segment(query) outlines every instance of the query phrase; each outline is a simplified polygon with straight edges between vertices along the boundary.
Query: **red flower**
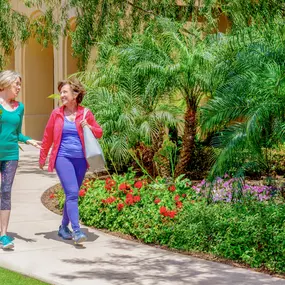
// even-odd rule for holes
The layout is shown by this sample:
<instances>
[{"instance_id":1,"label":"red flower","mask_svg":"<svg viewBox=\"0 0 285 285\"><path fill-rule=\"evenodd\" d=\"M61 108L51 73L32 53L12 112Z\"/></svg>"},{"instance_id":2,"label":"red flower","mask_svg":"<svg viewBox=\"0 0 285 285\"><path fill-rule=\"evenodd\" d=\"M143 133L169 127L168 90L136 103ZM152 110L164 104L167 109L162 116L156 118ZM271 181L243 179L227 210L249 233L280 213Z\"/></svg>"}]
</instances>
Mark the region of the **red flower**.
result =
<instances>
[{"instance_id":1,"label":"red flower","mask_svg":"<svg viewBox=\"0 0 285 285\"><path fill-rule=\"evenodd\" d=\"M104 204L107 202L105 201L107 200L103 199L100 201Z\"/></svg>"},{"instance_id":2,"label":"red flower","mask_svg":"<svg viewBox=\"0 0 285 285\"><path fill-rule=\"evenodd\" d=\"M113 187L117 184L116 183L114 180L112 180L107 184L110 185L112 187Z\"/></svg>"},{"instance_id":3,"label":"red flower","mask_svg":"<svg viewBox=\"0 0 285 285\"><path fill-rule=\"evenodd\" d=\"M173 211L169 211L168 214L168 215L170 218L174 218L177 213L175 210L171 210Z\"/></svg>"},{"instance_id":4,"label":"red flower","mask_svg":"<svg viewBox=\"0 0 285 285\"><path fill-rule=\"evenodd\" d=\"M137 181L136 183L135 181L134 187L138 189L141 189L143 186L143 182L141 181Z\"/></svg>"},{"instance_id":5,"label":"red flower","mask_svg":"<svg viewBox=\"0 0 285 285\"><path fill-rule=\"evenodd\" d=\"M109 191L116 185L116 182L109 177L105 180L105 188L108 192Z\"/></svg>"},{"instance_id":6,"label":"red flower","mask_svg":"<svg viewBox=\"0 0 285 285\"><path fill-rule=\"evenodd\" d=\"M155 205L156 204L160 203L161 200L158 198L157 197L154 201Z\"/></svg>"},{"instance_id":7,"label":"red flower","mask_svg":"<svg viewBox=\"0 0 285 285\"><path fill-rule=\"evenodd\" d=\"M174 201L179 201L180 200L180 196L178 195L176 195L174 199L176 200Z\"/></svg>"},{"instance_id":8,"label":"red flower","mask_svg":"<svg viewBox=\"0 0 285 285\"><path fill-rule=\"evenodd\" d=\"M79 192L79 196L82 197L84 197L86 195L86 191L83 189L82 188Z\"/></svg>"},{"instance_id":9,"label":"red flower","mask_svg":"<svg viewBox=\"0 0 285 285\"><path fill-rule=\"evenodd\" d=\"M123 183L119 185L119 190L126 190L127 188L127 184L125 183Z\"/></svg>"},{"instance_id":10,"label":"red flower","mask_svg":"<svg viewBox=\"0 0 285 285\"><path fill-rule=\"evenodd\" d=\"M183 206L182 202L181 201L177 201L176 204L177 208L182 208Z\"/></svg>"},{"instance_id":11,"label":"red flower","mask_svg":"<svg viewBox=\"0 0 285 285\"><path fill-rule=\"evenodd\" d=\"M182 193L182 197L185 198L186 196L185 192L183 195Z\"/></svg>"},{"instance_id":12,"label":"red flower","mask_svg":"<svg viewBox=\"0 0 285 285\"><path fill-rule=\"evenodd\" d=\"M118 211L120 211L124 208L124 204L123 203L119 203L117 206Z\"/></svg>"},{"instance_id":13,"label":"red flower","mask_svg":"<svg viewBox=\"0 0 285 285\"><path fill-rule=\"evenodd\" d=\"M141 197L139 196L135 196L134 195L133 200L135 203L140 201L141 199Z\"/></svg>"},{"instance_id":14,"label":"red flower","mask_svg":"<svg viewBox=\"0 0 285 285\"><path fill-rule=\"evenodd\" d=\"M49 197L51 198L49 199L54 199L55 198L55 194L53 193L51 193Z\"/></svg>"},{"instance_id":15,"label":"red flower","mask_svg":"<svg viewBox=\"0 0 285 285\"><path fill-rule=\"evenodd\" d=\"M126 203L128 205L133 205L134 203L134 198L132 194L130 193L129 192L126 196L125 204Z\"/></svg>"},{"instance_id":16,"label":"red flower","mask_svg":"<svg viewBox=\"0 0 285 285\"><path fill-rule=\"evenodd\" d=\"M166 207L162 206L161 208L160 206L160 214L164 215L165 217L167 215L167 211Z\"/></svg>"},{"instance_id":17,"label":"red flower","mask_svg":"<svg viewBox=\"0 0 285 285\"><path fill-rule=\"evenodd\" d=\"M168 190L172 192L174 192L176 189L175 185L170 185L172 186L169 186Z\"/></svg>"},{"instance_id":18,"label":"red flower","mask_svg":"<svg viewBox=\"0 0 285 285\"><path fill-rule=\"evenodd\" d=\"M106 184L109 184L112 179L109 177L107 177L105 181Z\"/></svg>"},{"instance_id":19,"label":"red flower","mask_svg":"<svg viewBox=\"0 0 285 285\"><path fill-rule=\"evenodd\" d=\"M110 204L114 202L116 199L115 197L109 197L106 199L106 203Z\"/></svg>"},{"instance_id":20,"label":"red flower","mask_svg":"<svg viewBox=\"0 0 285 285\"><path fill-rule=\"evenodd\" d=\"M113 188L109 185L105 185L105 189L108 191L109 191Z\"/></svg>"}]
</instances>

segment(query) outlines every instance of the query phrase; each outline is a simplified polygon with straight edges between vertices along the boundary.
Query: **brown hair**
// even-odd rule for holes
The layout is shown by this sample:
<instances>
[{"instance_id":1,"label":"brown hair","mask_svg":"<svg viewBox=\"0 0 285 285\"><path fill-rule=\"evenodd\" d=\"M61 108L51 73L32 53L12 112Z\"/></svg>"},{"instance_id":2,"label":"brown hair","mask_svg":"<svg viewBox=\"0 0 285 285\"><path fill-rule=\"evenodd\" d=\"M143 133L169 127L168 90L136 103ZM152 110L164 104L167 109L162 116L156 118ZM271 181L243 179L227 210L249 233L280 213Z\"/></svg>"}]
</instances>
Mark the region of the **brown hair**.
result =
<instances>
[{"instance_id":1,"label":"brown hair","mask_svg":"<svg viewBox=\"0 0 285 285\"><path fill-rule=\"evenodd\" d=\"M82 102L83 98L86 93L86 91L81 82L76 78L71 78L66 80L60 81L58 83L58 91L60 92L63 86L68 85L66 84L70 85L70 87L73 93L77 95L76 100L77 104L79 104Z\"/></svg>"}]
</instances>

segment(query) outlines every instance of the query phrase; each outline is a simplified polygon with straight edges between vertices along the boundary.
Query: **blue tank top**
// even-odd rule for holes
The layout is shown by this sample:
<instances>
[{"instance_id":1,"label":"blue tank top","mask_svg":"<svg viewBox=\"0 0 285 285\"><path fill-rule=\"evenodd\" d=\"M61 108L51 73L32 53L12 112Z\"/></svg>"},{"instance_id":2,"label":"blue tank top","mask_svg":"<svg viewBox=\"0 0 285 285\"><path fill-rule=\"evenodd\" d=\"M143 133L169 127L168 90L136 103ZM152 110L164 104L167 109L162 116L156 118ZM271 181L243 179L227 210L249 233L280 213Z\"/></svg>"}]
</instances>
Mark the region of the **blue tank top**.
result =
<instances>
[{"instance_id":1,"label":"blue tank top","mask_svg":"<svg viewBox=\"0 0 285 285\"><path fill-rule=\"evenodd\" d=\"M84 154L82 145L76 128L75 122L73 122L69 121L65 116L64 119L64 125L62 135L61 142L57 156L65 157L78 158L84 158Z\"/></svg>"}]
</instances>

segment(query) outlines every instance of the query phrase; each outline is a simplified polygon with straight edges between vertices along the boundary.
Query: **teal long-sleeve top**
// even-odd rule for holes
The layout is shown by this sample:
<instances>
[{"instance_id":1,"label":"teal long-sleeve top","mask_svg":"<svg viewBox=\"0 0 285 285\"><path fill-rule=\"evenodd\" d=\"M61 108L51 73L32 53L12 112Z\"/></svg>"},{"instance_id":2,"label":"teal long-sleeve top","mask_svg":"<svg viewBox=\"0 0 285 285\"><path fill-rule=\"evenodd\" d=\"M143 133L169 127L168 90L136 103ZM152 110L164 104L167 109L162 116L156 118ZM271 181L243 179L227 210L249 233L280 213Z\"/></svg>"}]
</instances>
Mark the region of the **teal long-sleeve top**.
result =
<instances>
[{"instance_id":1,"label":"teal long-sleeve top","mask_svg":"<svg viewBox=\"0 0 285 285\"><path fill-rule=\"evenodd\" d=\"M21 131L22 127L22 123L24 111L24 106L20 101L18 106L16 110L10 111L4 109L0 103L0 161L19 160L19 150L18 141L26 143L27 139L28 140L32 138L23 135Z\"/></svg>"}]
</instances>

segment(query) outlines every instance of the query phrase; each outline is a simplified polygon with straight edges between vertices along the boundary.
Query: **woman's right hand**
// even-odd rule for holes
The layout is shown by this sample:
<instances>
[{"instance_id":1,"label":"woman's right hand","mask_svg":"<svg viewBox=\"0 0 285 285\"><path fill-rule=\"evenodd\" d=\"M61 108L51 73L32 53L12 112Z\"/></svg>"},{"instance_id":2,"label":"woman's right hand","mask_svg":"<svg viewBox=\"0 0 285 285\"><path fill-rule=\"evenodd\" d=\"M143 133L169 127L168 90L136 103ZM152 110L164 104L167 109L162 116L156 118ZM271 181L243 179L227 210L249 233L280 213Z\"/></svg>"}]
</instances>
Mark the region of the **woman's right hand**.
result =
<instances>
[{"instance_id":1,"label":"woman's right hand","mask_svg":"<svg viewBox=\"0 0 285 285\"><path fill-rule=\"evenodd\" d=\"M46 164L39 163L39 167L42 171L43 169L45 165Z\"/></svg>"},{"instance_id":2,"label":"woman's right hand","mask_svg":"<svg viewBox=\"0 0 285 285\"><path fill-rule=\"evenodd\" d=\"M41 146L42 142L40 141L35 140L31 139L29 140L27 140L27 144L31 145L39 149L41 149Z\"/></svg>"}]
</instances>

